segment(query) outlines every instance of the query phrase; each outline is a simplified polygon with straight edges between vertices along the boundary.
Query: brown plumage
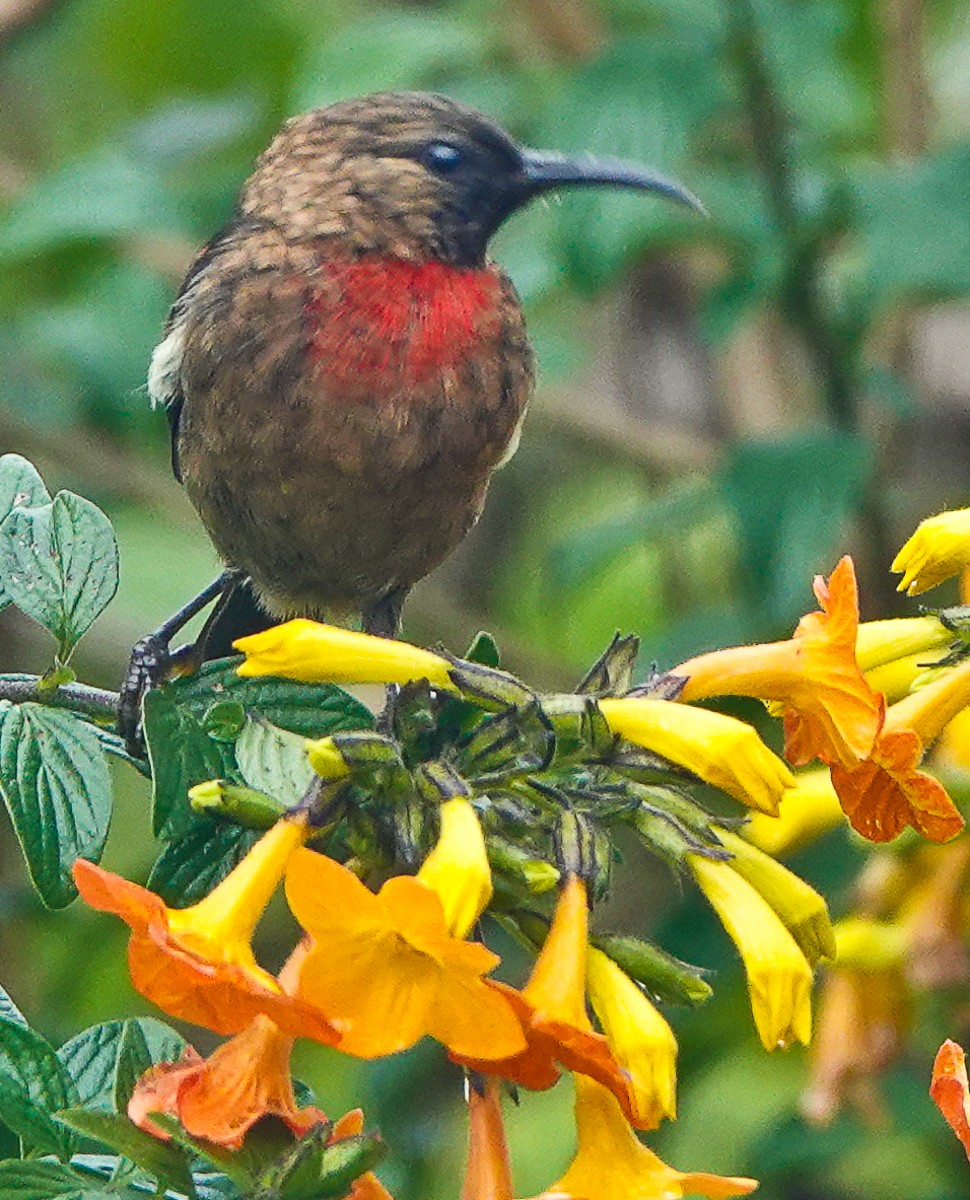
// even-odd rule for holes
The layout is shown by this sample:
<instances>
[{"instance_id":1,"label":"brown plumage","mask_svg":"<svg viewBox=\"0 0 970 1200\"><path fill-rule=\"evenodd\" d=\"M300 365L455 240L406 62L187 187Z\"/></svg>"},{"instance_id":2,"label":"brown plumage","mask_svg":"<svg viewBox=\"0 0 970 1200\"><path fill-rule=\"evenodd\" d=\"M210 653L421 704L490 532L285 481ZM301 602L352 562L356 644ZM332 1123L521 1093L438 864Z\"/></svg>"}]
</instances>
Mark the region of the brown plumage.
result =
<instances>
[{"instance_id":1,"label":"brown plumage","mask_svg":"<svg viewBox=\"0 0 970 1200\"><path fill-rule=\"evenodd\" d=\"M172 311L165 338L154 354L149 385L154 402L165 404L172 423L174 465L223 560L251 582L259 607L274 617L363 615L365 627L393 634L406 592L454 549L479 516L491 473L513 449L533 384L533 362L519 303L509 279L486 255L488 239L508 215L536 195L553 187L587 184L640 187L692 202L676 185L617 161L574 160L524 150L484 116L443 97L414 93L386 93L337 104L288 121L243 187L236 218L198 255Z\"/></svg>"}]
</instances>

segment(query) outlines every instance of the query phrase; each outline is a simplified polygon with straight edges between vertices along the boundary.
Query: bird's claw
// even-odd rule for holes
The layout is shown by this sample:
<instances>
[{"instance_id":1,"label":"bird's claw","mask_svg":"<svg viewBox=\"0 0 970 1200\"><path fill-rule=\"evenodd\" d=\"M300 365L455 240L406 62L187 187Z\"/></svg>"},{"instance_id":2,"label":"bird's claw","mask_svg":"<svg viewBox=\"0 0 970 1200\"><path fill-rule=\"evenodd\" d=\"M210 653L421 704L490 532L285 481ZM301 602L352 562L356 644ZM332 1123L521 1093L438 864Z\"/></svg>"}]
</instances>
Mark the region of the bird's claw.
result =
<instances>
[{"instance_id":1,"label":"bird's claw","mask_svg":"<svg viewBox=\"0 0 970 1200\"><path fill-rule=\"evenodd\" d=\"M144 697L147 691L163 682L168 678L173 667L182 660L183 650L171 652L168 639L154 632L138 640L132 649L120 694L117 725L119 735L123 738L127 752L134 757L145 758L145 743L142 725Z\"/></svg>"}]
</instances>

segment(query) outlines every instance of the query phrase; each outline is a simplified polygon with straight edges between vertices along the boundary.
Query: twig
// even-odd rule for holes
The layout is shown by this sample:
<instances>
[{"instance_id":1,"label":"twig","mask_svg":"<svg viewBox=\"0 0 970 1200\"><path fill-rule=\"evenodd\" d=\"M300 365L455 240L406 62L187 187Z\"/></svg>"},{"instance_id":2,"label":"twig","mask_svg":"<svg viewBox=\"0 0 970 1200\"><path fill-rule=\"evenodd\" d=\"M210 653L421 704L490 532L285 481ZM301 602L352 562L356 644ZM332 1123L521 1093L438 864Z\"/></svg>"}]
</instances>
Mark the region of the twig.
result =
<instances>
[{"instance_id":1,"label":"twig","mask_svg":"<svg viewBox=\"0 0 970 1200\"><path fill-rule=\"evenodd\" d=\"M7 700L14 703L37 702L52 707L69 709L87 717L116 719L120 698L119 693L78 683L63 684L54 689L45 688L39 675L0 675L0 700Z\"/></svg>"}]
</instances>

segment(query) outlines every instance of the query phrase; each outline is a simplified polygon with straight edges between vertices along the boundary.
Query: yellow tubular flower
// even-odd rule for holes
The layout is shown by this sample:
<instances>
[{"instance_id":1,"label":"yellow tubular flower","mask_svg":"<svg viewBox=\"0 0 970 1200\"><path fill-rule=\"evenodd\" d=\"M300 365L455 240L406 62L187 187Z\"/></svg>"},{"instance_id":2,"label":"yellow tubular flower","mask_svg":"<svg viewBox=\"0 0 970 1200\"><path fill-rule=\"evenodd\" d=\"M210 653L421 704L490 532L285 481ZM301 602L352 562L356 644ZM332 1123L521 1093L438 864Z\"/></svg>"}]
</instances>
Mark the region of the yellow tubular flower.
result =
<instances>
[{"instance_id":1,"label":"yellow tubular flower","mask_svg":"<svg viewBox=\"0 0 970 1200\"><path fill-rule=\"evenodd\" d=\"M492 880L483 833L475 810L467 798L457 797L440 804L440 833L437 843L418 871L417 878L435 891L440 897L450 935L460 938L466 937L492 897Z\"/></svg>"},{"instance_id":2,"label":"yellow tubular flower","mask_svg":"<svg viewBox=\"0 0 970 1200\"><path fill-rule=\"evenodd\" d=\"M789 769L761 740L752 727L735 718L705 709L653 698L600 699L599 706L613 732L684 767L746 805L773 815L784 791L794 785L794 777Z\"/></svg>"},{"instance_id":3,"label":"yellow tubular flower","mask_svg":"<svg viewBox=\"0 0 970 1200\"><path fill-rule=\"evenodd\" d=\"M936 668L936 662L947 655L947 647L905 656L866 671L864 677L871 688L883 694L889 704L895 703L911 692L940 677L945 668Z\"/></svg>"},{"instance_id":4,"label":"yellow tubular flower","mask_svg":"<svg viewBox=\"0 0 970 1200\"><path fill-rule=\"evenodd\" d=\"M664 1118L674 1119L676 1115L676 1064L677 1044L670 1026L634 982L603 952L591 947L587 951L587 984L590 1001L616 1060L629 1075L632 1102L639 1128L655 1129Z\"/></svg>"},{"instance_id":5,"label":"yellow tubular flower","mask_svg":"<svg viewBox=\"0 0 970 1200\"><path fill-rule=\"evenodd\" d=\"M730 865L743 879L747 880L771 906L793 937L812 966L824 958L835 958L835 942L826 902L810 885L750 843L727 830L718 830L718 836L725 848L734 855Z\"/></svg>"},{"instance_id":6,"label":"yellow tubular flower","mask_svg":"<svg viewBox=\"0 0 970 1200\"><path fill-rule=\"evenodd\" d=\"M609 1091L587 1077L574 1075L576 1098L575 1104L578 1150L565 1175L534 1200L677 1200L685 1196L702 1196L712 1200L749 1194L758 1186L754 1179L719 1176L707 1173L681 1172L669 1166L638 1140L625 1119L618 1103Z\"/></svg>"},{"instance_id":7,"label":"yellow tubular flower","mask_svg":"<svg viewBox=\"0 0 970 1200\"><path fill-rule=\"evenodd\" d=\"M755 813L745 829L746 837L757 847L773 857L779 857L791 852L844 822L845 818L839 799L832 785L829 768L819 767L795 774L795 786L783 793L777 817Z\"/></svg>"},{"instance_id":8,"label":"yellow tubular flower","mask_svg":"<svg viewBox=\"0 0 970 1200\"><path fill-rule=\"evenodd\" d=\"M754 1019L762 1043L767 1050L787 1048L794 1040L807 1045L811 1032L811 967L792 936L767 901L728 864L692 855L688 862L702 891L714 909L741 955L746 971Z\"/></svg>"},{"instance_id":9,"label":"yellow tubular flower","mask_svg":"<svg viewBox=\"0 0 970 1200\"><path fill-rule=\"evenodd\" d=\"M450 664L438 655L401 641L378 637L304 619L295 619L260 633L238 639L232 644L247 657L237 670L240 676L272 675L307 682L362 683L404 683L424 679L442 690L457 691L450 679Z\"/></svg>"},{"instance_id":10,"label":"yellow tubular flower","mask_svg":"<svg viewBox=\"0 0 970 1200\"><path fill-rule=\"evenodd\" d=\"M898 584L898 589L912 596L930 589L959 572L970 563L970 508L944 512L924 520L899 551L891 566L892 571L902 573L903 577Z\"/></svg>"},{"instance_id":11,"label":"yellow tubular flower","mask_svg":"<svg viewBox=\"0 0 970 1200\"><path fill-rule=\"evenodd\" d=\"M865 672L902 658L947 647L953 640L953 636L935 616L921 616L912 618L896 618L860 623L856 637L856 656L860 669Z\"/></svg>"}]
</instances>

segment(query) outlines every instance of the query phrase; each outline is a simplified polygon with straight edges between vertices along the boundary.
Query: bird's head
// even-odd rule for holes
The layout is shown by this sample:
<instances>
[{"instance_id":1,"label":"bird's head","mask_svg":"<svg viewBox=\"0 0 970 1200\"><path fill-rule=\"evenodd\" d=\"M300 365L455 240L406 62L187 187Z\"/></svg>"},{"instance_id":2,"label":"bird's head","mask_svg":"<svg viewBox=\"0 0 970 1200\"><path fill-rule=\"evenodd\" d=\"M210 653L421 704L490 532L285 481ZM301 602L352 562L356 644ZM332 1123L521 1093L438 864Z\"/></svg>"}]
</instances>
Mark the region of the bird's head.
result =
<instances>
[{"instance_id":1,"label":"bird's head","mask_svg":"<svg viewBox=\"0 0 970 1200\"><path fill-rule=\"evenodd\" d=\"M607 186L651 191L700 210L699 202L678 184L642 167L616 159L568 156L525 149L483 115L443 96L395 91L343 101L289 120L262 156L241 197L241 210L245 216L271 222L289 239L306 240L332 236L349 237L355 250L383 252L407 259L436 258L462 267L482 263L489 239L508 216L537 196L562 187Z\"/></svg>"}]
</instances>

